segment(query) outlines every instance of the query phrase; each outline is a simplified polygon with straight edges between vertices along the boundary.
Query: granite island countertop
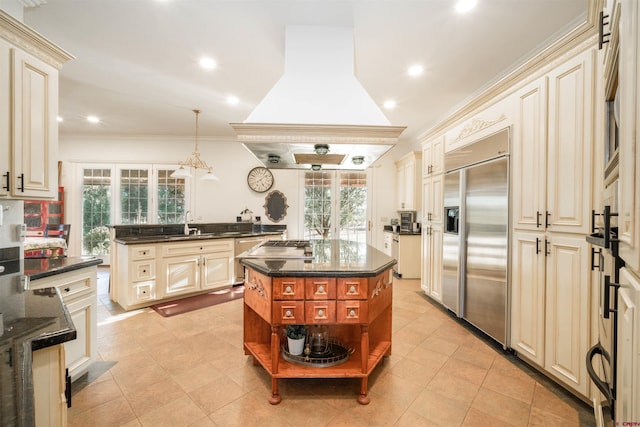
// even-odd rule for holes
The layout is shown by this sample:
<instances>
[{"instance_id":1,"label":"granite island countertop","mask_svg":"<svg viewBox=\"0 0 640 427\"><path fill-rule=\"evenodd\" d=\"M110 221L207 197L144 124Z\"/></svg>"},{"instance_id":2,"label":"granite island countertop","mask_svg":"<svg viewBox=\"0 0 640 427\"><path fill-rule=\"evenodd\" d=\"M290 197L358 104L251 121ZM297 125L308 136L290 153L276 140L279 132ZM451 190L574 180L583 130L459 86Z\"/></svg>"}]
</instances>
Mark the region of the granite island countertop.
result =
<instances>
[{"instance_id":1,"label":"granite island countertop","mask_svg":"<svg viewBox=\"0 0 640 427\"><path fill-rule=\"evenodd\" d=\"M313 255L312 259L269 259L241 258L240 263L270 277L373 277L390 268L398 262L384 253L365 243L343 240L311 240L312 251Z\"/></svg>"}]
</instances>

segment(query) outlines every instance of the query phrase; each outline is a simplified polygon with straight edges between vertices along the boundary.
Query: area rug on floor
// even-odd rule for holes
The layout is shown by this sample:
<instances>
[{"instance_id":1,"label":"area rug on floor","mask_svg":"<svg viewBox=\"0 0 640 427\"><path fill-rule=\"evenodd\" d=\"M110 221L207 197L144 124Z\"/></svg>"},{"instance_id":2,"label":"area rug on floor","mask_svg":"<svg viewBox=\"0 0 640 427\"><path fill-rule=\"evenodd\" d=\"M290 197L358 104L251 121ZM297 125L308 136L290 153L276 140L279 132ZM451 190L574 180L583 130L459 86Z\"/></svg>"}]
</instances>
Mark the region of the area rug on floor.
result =
<instances>
[{"instance_id":1,"label":"area rug on floor","mask_svg":"<svg viewBox=\"0 0 640 427\"><path fill-rule=\"evenodd\" d=\"M168 317L192 311L230 301L244 297L243 296L245 286L241 285L230 288L214 291L208 293L180 299L172 301L160 303L150 306L154 310L163 317Z\"/></svg>"}]
</instances>

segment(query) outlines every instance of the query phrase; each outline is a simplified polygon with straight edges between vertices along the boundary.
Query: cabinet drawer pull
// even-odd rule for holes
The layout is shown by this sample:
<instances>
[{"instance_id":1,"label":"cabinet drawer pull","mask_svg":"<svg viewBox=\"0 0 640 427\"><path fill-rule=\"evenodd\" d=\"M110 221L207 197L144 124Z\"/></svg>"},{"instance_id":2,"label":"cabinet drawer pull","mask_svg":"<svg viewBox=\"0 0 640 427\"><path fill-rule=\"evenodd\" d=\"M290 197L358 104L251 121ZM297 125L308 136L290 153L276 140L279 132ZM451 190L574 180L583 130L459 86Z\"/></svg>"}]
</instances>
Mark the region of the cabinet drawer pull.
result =
<instances>
[{"instance_id":1,"label":"cabinet drawer pull","mask_svg":"<svg viewBox=\"0 0 640 427\"><path fill-rule=\"evenodd\" d=\"M65 287L67 288L64 288L65 293L66 292L70 292L70 288L69 287Z\"/></svg>"},{"instance_id":2,"label":"cabinet drawer pull","mask_svg":"<svg viewBox=\"0 0 640 427\"><path fill-rule=\"evenodd\" d=\"M317 293L325 293L324 287L325 286L321 285L317 288Z\"/></svg>"},{"instance_id":3,"label":"cabinet drawer pull","mask_svg":"<svg viewBox=\"0 0 640 427\"><path fill-rule=\"evenodd\" d=\"M290 310L286 310L285 314L285 318L291 318L292 316L292 311Z\"/></svg>"},{"instance_id":4,"label":"cabinet drawer pull","mask_svg":"<svg viewBox=\"0 0 640 427\"><path fill-rule=\"evenodd\" d=\"M355 285L351 285L348 292L350 294L356 294L357 292Z\"/></svg>"},{"instance_id":5,"label":"cabinet drawer pull","mask_svg":"<svg viewBox=\"0 0 640 427\"><path fill-rule=\"evenodd\" d=\"M324 311L323 309L319 309L317 313L318 316L323 317L324 315Z\"/></svg>"},{"instance_id":6,"label":"cabinet drawer pull","mask_svg":"<svg viewBox=\"0 0 640 427\"><path fill-rule=\"evenodd\" d=\"M286 293L292 293L292 287L288 285L287 287L286 285L285 292Z\"/></svg>"},{"instance_id":7,"label":"cabinet drawer pull","mask_svg":"<svg viewBox=\"0 0 640 427\"><path fill-rule=\"evenodd\" d=\"M348 317L356 317L356 311L353 309L351 309L348 314Z\"/></svg>"}]
</instances>

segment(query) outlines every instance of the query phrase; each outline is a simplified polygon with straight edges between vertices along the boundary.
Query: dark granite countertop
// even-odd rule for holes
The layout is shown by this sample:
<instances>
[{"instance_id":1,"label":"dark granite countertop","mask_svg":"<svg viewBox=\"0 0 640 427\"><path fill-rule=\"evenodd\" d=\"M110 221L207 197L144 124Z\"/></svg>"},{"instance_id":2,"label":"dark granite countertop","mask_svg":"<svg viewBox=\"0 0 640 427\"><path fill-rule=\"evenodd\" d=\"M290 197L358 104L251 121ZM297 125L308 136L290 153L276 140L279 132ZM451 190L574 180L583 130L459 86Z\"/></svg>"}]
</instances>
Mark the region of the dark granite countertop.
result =
<instances>
[{"instance_id":1,"label":"dark granite countertop","mask_svg":"<svg viewBox=\"0 0 640 427\"><path fill-rule=\"evenodd\" d=\"M114 239L114 242L125 245L138 244L161 243L184 241L198 241L216 239L254 237L273 235L281 235L283 232L261 232L245 231L243 232L217 232L205 233L197 235L191 235L187 236L182 234L173 235L129 236L118 237Z\"/></svg>"},{"instance_id":2,"label":"dark granite countertop","mask_svg":"<svg viewBox=\"0 0 640 427\"><path fill-rule=\"evenodd\" d=\"M28 276L31 281L40 279L71 271L98 265L103 262L100 258L94 257L58 257L54 258L26 258L24 261L24 274Z\"/></svg>"},{"instance_id":3,"label":"dark granite countertop","mask_svg":"<svg viewBox=\"0 0 640 427\"><path fill-rule=\"evenodd\" d=\"M299 259L257 259L249 258L239 260L242 264L268 276L279 277L373 277L395 265L397 261L384 253L367 244L343 240L312 240L313 258L309 260Z\"/></svg>"}]
</instances>

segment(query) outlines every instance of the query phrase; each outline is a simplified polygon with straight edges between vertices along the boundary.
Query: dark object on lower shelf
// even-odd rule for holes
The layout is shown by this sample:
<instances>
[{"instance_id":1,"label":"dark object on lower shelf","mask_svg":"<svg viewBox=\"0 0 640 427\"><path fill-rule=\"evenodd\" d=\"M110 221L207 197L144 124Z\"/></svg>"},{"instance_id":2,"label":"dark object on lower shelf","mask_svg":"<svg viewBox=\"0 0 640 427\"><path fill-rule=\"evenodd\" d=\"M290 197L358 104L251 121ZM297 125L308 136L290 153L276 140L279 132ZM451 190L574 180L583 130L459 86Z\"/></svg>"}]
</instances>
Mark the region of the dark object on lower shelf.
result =
<instances>
[{"instance_id":1,"label":"dark object on lower shelf","mask_svg":"<svg viewBox=\"0 0 640 427\"><path fill-rule=\"evenodd\" d=\"M311 355L308 356L304 355L293 355L288 352L286 348L283 347L282 351L282 355L284 359L290 362L305 366L318 367L329 367L338 365L347 361L349 357L354 351L354 349L348 349L340 343L333 341L330 344L330 349L325 355L318 357Z\"/></svg>"},{"instance_id":2,"label":"dark object on lower shelf","mask_svg":"<svg viewBox=\"0 0 640 427\"><path fill-rule=\"evenodd\" d=\"M241 285L230 288L214 291L208 293L156 304L149 307L164 317L168 317L208 307L230 301L242 298L244 294L244 286Z\"/></svg>"}]
</instances>

